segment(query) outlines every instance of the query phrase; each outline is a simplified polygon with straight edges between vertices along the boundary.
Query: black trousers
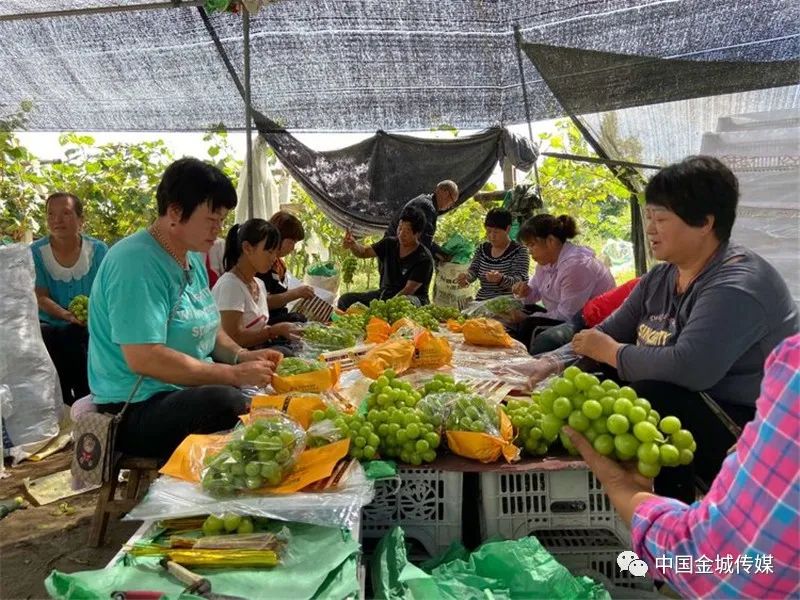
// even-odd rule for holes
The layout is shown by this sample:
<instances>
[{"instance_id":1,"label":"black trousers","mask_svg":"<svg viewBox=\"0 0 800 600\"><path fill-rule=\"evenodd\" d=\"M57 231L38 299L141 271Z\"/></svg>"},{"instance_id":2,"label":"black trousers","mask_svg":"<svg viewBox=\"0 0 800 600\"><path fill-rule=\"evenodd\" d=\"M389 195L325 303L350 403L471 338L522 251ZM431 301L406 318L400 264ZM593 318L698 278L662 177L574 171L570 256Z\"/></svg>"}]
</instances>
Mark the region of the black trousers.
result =
<instances>
[{"instance_id":1,"label":"black trousers","mask_svg":"<svg viewBox=\"0 0 800 600\"><path fill-rule=\"evenodd\" d=\"M373 290L375 291L345 293L338 299L338 308L341 310L347 310L352 305L358 302L368 306L371 301L375 299L381 299L382 295L382 290Z\"/></svg>"},{"instance_id":2,"label":"black trousers","mask_svg":"<svg viewBox=\"0 0 800 600\"><path fill-rule=\"evenodd\" d=\"M40 323L43 340L56 369L59 379L64 404L71 406L75 401L89 394L89 389L87 371L88 346L89 336L87 327L71 324L64 327L56 327L44 323Z\"/></svg>"},{"instance_id":3,"label":"black trousers","mask_svg":"<svg viewBox=\"0 0 800 600\"><path fill-rule=\"evenodd\" d=\"M529 346L529 353L535 356L542 353L553 351L570 342L576 333L587 328L581 313L580 312L569 321L557 325L549 326L542 326L534 330L532 339Z\"/></svg>"},{"instance_id":4,"label":"black trousers","mask_svg":"<svg viewBox=\"0 0 800 600\"><path fill-rule=\"evenodd\" d=\"M691 465L664 468L655 480L655 493L691 503L695 501L695 485L705 492L719 472L728 450L736 441L737 437L725 424L709 406L699 392L694 392L673 384L656 381L640 381L628 384L636 390L639 396L649 400L653 409L657 410L661 416L673 415L679 418L684 428L688 429L694 434L697 445L694 461ZM719 406L740 428L755 417L755 408L719 402Z\"/></svg>"},{"instance_id":5,"label":"black trousers","mask_svg":"<svg viewBox=\"0 0 800 600\"><path fill-rule=\"evenodd\" d=\"M509 334L515 339L523 343L528 348L530 353L533 354L533 343L539 331L553 326L562 324L563 321L540 316L534 314L513 325L509 329Z\"/></svg>"},{"instance_id":6,"label":"black trousers","mask_svg":"<svg viewBox=\"0 0 800 600\"><path fill-rule=\"evenodd\" d=\"M249 399L236 387L219 385L204 385L171 392L160 392L143 401L129 404L118 428L115 448L123 453L139 457L167 459L187 435L215 433L233 428L239 421L238 416L249 411ZM122 410L124 403L98 405L100 412L116 414Z\"/></svg>"}]
</instances>

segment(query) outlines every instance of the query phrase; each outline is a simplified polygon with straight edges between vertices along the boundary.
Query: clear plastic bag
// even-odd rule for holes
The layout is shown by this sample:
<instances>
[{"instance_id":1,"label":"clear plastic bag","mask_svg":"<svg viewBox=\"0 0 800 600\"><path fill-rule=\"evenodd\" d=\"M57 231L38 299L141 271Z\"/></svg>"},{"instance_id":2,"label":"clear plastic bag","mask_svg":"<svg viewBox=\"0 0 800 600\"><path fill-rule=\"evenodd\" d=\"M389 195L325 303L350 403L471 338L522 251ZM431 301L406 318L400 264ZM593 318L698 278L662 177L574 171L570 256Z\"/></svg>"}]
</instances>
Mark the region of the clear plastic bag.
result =
<instances>
[{"instance_id":1,"label":"clear plastic bag","mask_svg":"<svg viewBox=\"0 0 800 600\"><path fill-rule=\"evenodd\" d=\"M459 431L483 433L493 436L500 436L500 422L497 405L488 403L485 399L475 393L453 393L441 395L450 397L446 402L448 409L445 424L447 431Z\"/></svg>"},{"instance_id":2,"label":"clear plastic bag","mask_svg":"<svg viewBox=\"0 0 800 600\"><path fill-rule=\"evenodd\" d=\"M202 488L210 493L220 496L229 496L242 491L278 486L294 465L298 457L305 447L306 434L299 424L279 411L261 408L251 419L250 424L236 429L223 449L217 453L202 451L203 456L192 457L194 461L201 460L205 468L202 472Z\"/></svg>"},{"instance_id":3,"label":"clear plastic bag","mask_svg":"<svg viewBox=\"0 0 800 600\"><path fill-rule=\"evenodd\" d=\"M325 352L339 350L352 347L363 341L363 335L357 335L354 330L342 328L335 325L328 326L317 323L309 323L302 325L301 329L303 345L302 356L314 356Z\"/></svg>"},{"instance_id":4,"label":"clear plastic bag","mask_svg":"<svg viewBox=\"0 0 800 600\"><path fill-rule=\"evenodd\" d=\"M343 433L334 423L332 419L327 418L313 423L307 430L307 445L311 448L318 447L339 441L346 437Z\"/></svg>"},{"instance_id":5,"label":"clear plastic bag","mask_svg":"<svg viewBox=\"0 0 800 600\"><path fill-rule=\"evenodd\" d=\"M362 507L372 501L374 494L374 484L367 479L360 464L355 463L347 476L338 487L329 491L313 493L299 492L279 496L275 495L241 496L230 498L217 498L207 493L194 483L167 476L160 477L153 483L144 499L125 516L123 520L153 520L230 512L289 521L294 521L332 527L345 527L351 529L358 525Z\"/></svg>"},{"instance_id":6,"label":"clear plastic bag","mask_svg":"<svg viewBox=\"0 0 800 600\"><path fill-rule=\"evenodd\" d=\"M525 316L523 309L523 302L511 295L504 295L482 301L473 302L462 311L463 315L468 318L476 318L483 317L497 320L506 325L521 321Z\"/></svg>"}]
</instances>

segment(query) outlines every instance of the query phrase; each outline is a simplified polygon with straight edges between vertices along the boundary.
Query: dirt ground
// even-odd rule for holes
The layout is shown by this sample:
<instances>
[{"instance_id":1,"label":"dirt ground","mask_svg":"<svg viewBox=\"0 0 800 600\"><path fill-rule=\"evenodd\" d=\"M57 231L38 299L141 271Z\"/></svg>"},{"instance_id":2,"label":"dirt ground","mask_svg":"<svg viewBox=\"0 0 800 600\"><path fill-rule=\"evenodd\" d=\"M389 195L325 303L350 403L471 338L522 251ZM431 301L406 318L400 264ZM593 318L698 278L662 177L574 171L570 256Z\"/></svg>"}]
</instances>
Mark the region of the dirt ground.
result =
<instances>
[{"instance_id":1,"label":"dirt ground","mask_svg":"<svg viewBox=\"0 0 800 600\"><path fill-rule=\"evenodd\" d=\"M0 521L0 599L7 600L48 598L43 582L53 569L70 572L103 568L139 526L140 522L124 522L112 518L109 523L104 546L96 549L86 545L90 521L93 515L98 491L89 492L44 506L34 506L31 498L26 496L23 482L26 477L34 479L69 468L70 451L62 451L38 463L24 462L12 469L6 468L12 477L0 480L0 499L22 496L32 504L27 509L15 511ZM62 514L57 508L62 501L75 509L73 514Z\"/></svg>"}]
</instances>

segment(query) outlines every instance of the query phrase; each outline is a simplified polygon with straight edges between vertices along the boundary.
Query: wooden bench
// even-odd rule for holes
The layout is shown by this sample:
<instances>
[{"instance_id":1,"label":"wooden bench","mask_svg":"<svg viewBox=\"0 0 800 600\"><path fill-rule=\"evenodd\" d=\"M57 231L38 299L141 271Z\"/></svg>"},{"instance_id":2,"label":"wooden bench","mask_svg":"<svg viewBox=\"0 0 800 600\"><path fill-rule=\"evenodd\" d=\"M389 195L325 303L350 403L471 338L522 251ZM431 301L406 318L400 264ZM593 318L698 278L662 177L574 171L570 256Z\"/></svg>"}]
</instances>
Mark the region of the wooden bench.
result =
<instances>
[{"instance_id":1,"label":"wooden bench","mask_svg":"<svg viewBox=\"0 0 800 600\"><path fill-rule=\"evenodd\" d=\"M117 462L112 472L110 480L102 485L93 517L89 534L88 545L95 548L103 544L110 515L121 515L130 511L146 493L152 480L157 476L160 463L157 459L122 456ZM122 469L127 469L129 473L123 496L117 500L116 495L119 484L119 474Z\"/></svg>"}]
</instances>

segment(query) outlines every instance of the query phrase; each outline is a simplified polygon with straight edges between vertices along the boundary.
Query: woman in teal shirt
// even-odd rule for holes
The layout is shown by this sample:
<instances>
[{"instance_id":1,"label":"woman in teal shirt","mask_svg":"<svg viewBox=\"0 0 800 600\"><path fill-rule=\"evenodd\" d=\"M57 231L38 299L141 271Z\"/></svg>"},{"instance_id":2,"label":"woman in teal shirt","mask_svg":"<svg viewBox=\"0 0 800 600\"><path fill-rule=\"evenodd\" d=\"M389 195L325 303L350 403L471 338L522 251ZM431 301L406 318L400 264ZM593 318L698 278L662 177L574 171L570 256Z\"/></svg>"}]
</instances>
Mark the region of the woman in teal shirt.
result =
<instances>
[{"instance_id":1,"label":"woman in teal shirt","mask_svg":"<svg viewBox=\"0 0 800 600\"><path fill-rule=\"evenodd\" d=\"M59 192L49 196L45 202L46 217L49 234L31 244L36 276L35 287L43 339L59 376L63 401L68 405L89 393L87 377L87 357L88 335L86 324L68 310L73 298L82 295L89 296L96 273L108 249L105 243L82 233L83 219L82 203L75 195Z\"/></svg>"},{"instance_id":2,"label":"woman in teal shirt","mask_svg":"<svg viewBox=\"0 0 800 600\"><path fill-rule=\"evenodd\" d=\"M157 189L158 216L153 225L114 244L100 268L93 287L89 311L89 383L100 412L119 414L127 400L131 400L118 427L117 450L136 456L166 458L188 434L215 432L232 428L249 407L240 386L267 386L281 354L270 350L246 351L221 330L219 314L209 288L201 252L207 252L216 240L227 212L237 205L236 193L229 179L215 167L192 158L179 159L167 168Z\"/></svg>"}]
</instances>

